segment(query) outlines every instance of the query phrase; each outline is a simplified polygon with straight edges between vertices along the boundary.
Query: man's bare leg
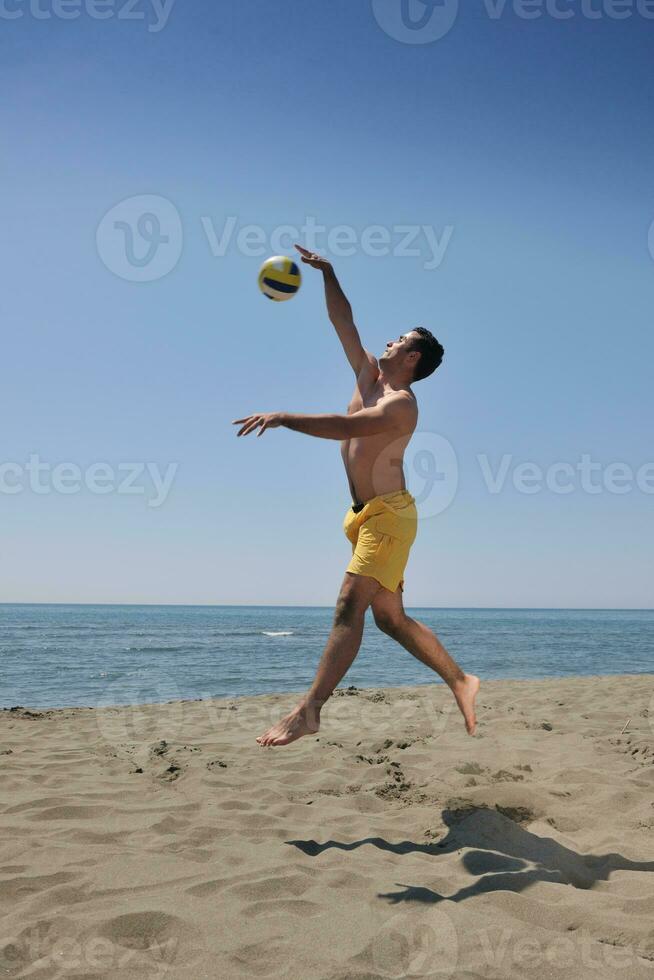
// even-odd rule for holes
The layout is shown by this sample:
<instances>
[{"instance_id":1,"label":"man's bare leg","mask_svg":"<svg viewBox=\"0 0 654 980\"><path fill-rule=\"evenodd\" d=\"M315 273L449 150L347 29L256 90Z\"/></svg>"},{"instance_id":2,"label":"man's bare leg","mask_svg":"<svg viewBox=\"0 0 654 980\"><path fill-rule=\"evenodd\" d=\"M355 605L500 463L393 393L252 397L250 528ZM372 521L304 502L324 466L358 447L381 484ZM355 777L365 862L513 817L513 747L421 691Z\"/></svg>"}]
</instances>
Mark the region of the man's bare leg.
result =
<instances>
[{"instance_id":1,"label":"man's bare leg","mask_svg":"<svg viewBox=\"0 0 654 980\"><path fill-rule=\"evenodd\" d=\"M480 684L479 678L475 675L464 673L447 651L438 638L427 626L407 615L403 607L401 588L394 593L383 589L372 599L372 608L376 623L381 630L391 636L420 661L438 673L450 688L463 715L468 734L474 735L476 725L475 700Z\"/></svg>"},{"instance_id":2,"label":"man's bare leg","mask_svg":"<svg viewBox=\"0 0 654 980\"><path fill-rule=\"evenodd\" d=\"M256 739L260 745L267 746L287 744L305 735L314 734L319 730L321 708L331 695L355 659L359 650L363 633L365 613L373 598L382 588L376 580L369 577L346 573L336 604L333 627L320 661L314 681L309 691L301 700L291 713Z\"/></svg>"}]
</instances>

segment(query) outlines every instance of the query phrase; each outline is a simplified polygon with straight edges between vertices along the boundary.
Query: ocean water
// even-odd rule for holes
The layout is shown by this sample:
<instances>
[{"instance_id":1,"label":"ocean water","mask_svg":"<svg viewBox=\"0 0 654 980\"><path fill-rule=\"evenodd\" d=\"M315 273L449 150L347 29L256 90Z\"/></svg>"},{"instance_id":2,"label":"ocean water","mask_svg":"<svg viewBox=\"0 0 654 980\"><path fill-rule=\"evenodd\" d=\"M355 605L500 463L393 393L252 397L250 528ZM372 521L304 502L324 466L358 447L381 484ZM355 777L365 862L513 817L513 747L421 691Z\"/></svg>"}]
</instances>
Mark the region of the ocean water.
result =
<instances>
[{"instance_id":1,"label":"ocean water","mask_svg":"<svg viewBox=\"0 0 654 980\"><path fill-rule=\"evenodd\" d=\"M312 679L332 623L334 609L325 607L50 605L0 605L0 707L104 706L306 690ZM649 673L654 671L654 611L459 609L410 609L406 611L432 628L463 669L489 679L506 678L522 679L605 674ZM441 679L377 629L368 611L362 648L341 686L382 687L433 683Z\"/></svg>"}]
</instances>

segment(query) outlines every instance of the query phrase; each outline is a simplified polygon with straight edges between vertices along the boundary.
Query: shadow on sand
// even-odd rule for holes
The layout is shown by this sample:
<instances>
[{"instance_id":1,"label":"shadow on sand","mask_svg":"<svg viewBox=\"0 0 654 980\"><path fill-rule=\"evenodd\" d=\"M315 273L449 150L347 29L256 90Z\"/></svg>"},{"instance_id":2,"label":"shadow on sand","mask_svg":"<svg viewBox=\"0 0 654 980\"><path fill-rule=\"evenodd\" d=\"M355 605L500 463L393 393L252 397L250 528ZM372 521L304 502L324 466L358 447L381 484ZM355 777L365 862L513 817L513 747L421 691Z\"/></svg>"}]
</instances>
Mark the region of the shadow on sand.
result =
<instances>
[{"instance_id":1,"label":"shadow on sand","mask_svg":"<svg viewBox=\"0 0 654 980\"><path fill-rule=\"evenodd\" d=\"M654 861L640 862L632 861L616 853L582 855L550 839L537 836L502 812L486 808L468 807L459 810L447 809L442 812L442 820L449 828L447 835L438 842L422 844L406 841L393 844L378 836L347 843L331 840L321 844L313 840L291 840L286 842L313 857L333 848L349 851L368 845L400 855L418 853L435 856L467 848L462 860L465 868L477 880L451 895L443 895L428 888L398 883L402 891L378 894L393 903L408 901L435 903L445 900L458 902L475 895L498 890L520 892L539 881L548 881L590 890L597 882L609 880L611 872L621 870L654 872ZM522 811L518 816L524 820L531 816Z\"/></svg>"}]
</instances>

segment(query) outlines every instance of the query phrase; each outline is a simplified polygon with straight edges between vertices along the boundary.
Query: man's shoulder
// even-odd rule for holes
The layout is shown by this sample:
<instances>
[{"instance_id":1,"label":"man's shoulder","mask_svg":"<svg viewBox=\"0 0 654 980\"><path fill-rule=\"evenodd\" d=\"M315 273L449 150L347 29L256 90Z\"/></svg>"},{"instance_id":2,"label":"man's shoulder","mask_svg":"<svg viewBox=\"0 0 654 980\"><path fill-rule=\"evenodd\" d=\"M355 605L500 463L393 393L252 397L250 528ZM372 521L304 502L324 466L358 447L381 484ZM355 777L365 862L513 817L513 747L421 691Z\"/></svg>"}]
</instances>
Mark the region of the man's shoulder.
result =
<instances>
[{"instance_id":1,"label":"man's shoulder","mask_svg":"<svg viewBox=\"0 0 654 980\"><path fill-rule=\"evenodd\" d=\"M405 390L400 390L392 393L392 397L398 401L410 406L417 410L418 404L415 394L409 389Z\"/></svg>"},{"instance_id":2,"label":"man's shoulder","mask_svg":"<svg viewBox=\"0 0 654 980\"><path fill-rule=\"evenodd\" d=\"M376 378L379 374L379 364L377 358L369 351L364 348L363 350L363 354L357 375L358 380L362 377L367 380L371 378Z\"/></svg>"},{"instance_id":3,"label":"man's shoulder","mask_svg":"<svg viewBox=\"0 0 654 980\"><path fill-rule=\"evenodd\" d=\"M386 396L384 400L389 411L405 420L417 419L418 409L417 401L414 394L410 391L396 391Z\"/></svg>"}]
</instances>

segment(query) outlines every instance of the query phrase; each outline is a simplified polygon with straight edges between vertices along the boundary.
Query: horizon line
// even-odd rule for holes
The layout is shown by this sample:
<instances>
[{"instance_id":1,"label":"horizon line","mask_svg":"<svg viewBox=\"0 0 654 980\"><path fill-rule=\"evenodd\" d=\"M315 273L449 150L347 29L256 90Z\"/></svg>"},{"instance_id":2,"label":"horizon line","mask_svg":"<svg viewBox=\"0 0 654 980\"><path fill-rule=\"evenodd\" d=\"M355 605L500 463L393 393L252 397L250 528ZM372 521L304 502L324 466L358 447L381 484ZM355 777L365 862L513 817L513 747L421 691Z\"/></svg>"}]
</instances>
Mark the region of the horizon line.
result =
<instances>
[{"instance_id":1,"label":"horizon line","mask_svg":"<svg viewBox=\"0 0 654 980\"><path fill-rule=\"evenodd\" d=\"M14 606L64 607L71 606L84 607L99 606L111 608L118 607L151 608L194 608L215 609L238 608L303 609L334 609L333 604L327 605L267 603L171 603L149 602L39 602L31 601L4 602L0 602L0 608ZM563 606L436 606L404 605L409 609L478 611L571 611L588 612L592 611L621 612L654 612L654 607L607 607L603 606L591 607Z\"/></svg>"}]
</instances>

